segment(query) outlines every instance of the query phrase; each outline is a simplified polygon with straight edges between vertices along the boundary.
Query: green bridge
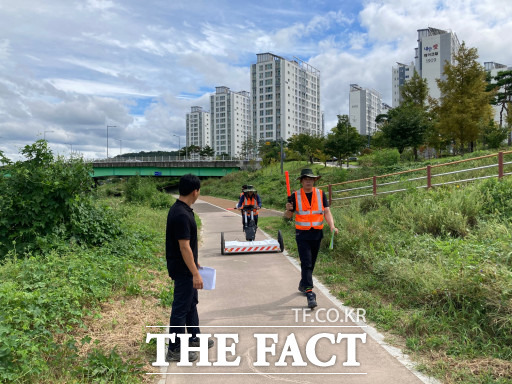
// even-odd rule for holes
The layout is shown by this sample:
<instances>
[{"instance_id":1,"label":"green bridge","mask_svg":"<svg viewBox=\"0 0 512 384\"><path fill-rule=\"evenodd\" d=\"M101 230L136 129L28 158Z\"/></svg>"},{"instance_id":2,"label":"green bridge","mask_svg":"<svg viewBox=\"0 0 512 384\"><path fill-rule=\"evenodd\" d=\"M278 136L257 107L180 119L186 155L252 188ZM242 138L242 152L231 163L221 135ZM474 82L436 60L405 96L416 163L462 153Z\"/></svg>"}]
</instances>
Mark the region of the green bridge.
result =
<instances>
[{"instance_id":1,"label":"green bridge","mask_svg":"<svg viewBox=\"0 0 512 384\"><path fill-rule=\"evenodd\" d=\"M116 176L134 176L138 175L143 176L180 176L191 173L200 177L221 177L233 172L236 172L250 168L260 168L259 162L244 160L215 160L211 161L195 160L176 160L172 161L146 160L142 161L138 160L116 161L109 159L92 161L93 168L92 177L97 178Z\"/></svg>"}]
</instances>

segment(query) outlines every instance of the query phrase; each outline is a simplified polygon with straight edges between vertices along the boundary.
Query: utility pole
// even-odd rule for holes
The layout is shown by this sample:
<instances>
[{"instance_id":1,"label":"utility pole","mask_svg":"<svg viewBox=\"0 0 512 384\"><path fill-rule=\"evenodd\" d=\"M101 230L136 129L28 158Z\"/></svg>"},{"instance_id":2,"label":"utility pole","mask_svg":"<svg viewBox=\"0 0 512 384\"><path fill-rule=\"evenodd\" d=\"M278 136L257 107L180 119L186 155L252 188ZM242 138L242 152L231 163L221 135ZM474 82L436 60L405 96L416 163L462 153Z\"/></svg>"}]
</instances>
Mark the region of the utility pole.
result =
<instances>
[{"instance_id":1,"label":"utility pole","mask_svg":"<svg viewBox=\"0 0 512 384\"><path fill-rule=\"evenodd\" d=\"M179 141L178 157L178 160L180 160L180 156L181 144L181 137L179 135L173 134L174 137L178 137Z\"/></svg>"}]
</instances>

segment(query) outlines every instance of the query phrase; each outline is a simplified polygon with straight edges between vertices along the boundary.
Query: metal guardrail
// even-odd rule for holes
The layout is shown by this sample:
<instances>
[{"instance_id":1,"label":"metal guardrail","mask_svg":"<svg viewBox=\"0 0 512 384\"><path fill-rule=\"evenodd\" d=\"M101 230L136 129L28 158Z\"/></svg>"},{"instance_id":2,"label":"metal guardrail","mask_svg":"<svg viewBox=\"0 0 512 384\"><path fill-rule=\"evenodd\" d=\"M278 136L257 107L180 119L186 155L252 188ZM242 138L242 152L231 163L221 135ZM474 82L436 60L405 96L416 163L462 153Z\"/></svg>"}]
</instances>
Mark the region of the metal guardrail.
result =
<instances>
[{"instance_id":1,"label":"metal guardrail","mask_svg":"<svg viewBox=\"0 0 512 384\"><path fill-rule=\"evenodd\" d=\"M366 178L321 186L318 188L327 187L328 189L329 204L335 201L339 201L381 195L406 191L411 188L418 189L428 189L441 186L462 183L491 178L496 178L501 179L505 176L512 175L512 172L504 173L504 166L512 164L512 161L504 162L504 156L512 153L512 151L503 151L496 154L489 155L467 159L457 161L443 164L429 165L425 167ZM497 163L447 172L442 173L432 174L432 170L438 168L451 166L467 162L493 158L497 156ZM498 173L490 175L483 175L470 178L446 181L432 184L432 178L439 178L462 173L480 171L498 167ZM426 175L422 176L379 183L377 181L385 178L426 171ZM366 193L355 195L336 197L332 195L349 194L354 191L361 191L366 189L372 189L372 193ZM410 188L400 188L392 190L382 190L388 186L395 185L401 183L408 183ZM345 185L370 182L371 181L370 185L357 186L349 188L335 189L333 187ZM426 185L418 185L412 186L411 183L420 181L426 179Z\"/></svg>"},{"instance_id":2,"label":"metal guardrail","mask_svg":"<svg viewBox=\"0 0 512 384\"><path fill-rule=\"evenodd\" d=\"M193 162L191 161L198 162L196 161L203 162L219 161L230 160L240 160L232 157L224 157L218 159L214 157L205 157L199 158L190 157L186 158L175 156L138 156L136 157L118 157L99 159L90 160L90 162L97 163L106 163L104 162L113 163L136 162Z\"/></svg>"}]
</instances>

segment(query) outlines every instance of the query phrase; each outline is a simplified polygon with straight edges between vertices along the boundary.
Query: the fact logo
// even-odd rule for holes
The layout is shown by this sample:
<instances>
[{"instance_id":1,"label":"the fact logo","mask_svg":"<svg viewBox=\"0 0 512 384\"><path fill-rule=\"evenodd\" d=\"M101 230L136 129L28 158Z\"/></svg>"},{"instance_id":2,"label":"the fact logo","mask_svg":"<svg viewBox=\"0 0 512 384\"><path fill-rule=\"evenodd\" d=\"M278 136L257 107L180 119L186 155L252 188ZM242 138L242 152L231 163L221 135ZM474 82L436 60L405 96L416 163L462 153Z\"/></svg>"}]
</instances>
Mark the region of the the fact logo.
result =
<instances>
[{"instance_id":1,"label":"the fact logo","mask_svg":"<svg viewBox=\"0 0 512 384\"><path fill-rule=\"evenodd\" d=\"M355 334L333 333L319 333L311 336L301 350L295 334L291 333L287 335L283 346L280 351L276 350L280 336L276 333L254 333L253 337L256 344L256 360L251 364L256 367L267 367L271 365L268 359L269 355L280 357L273 365L277 367L286 367L291 359L291 366L298 367L305 367L310 363L319 367L329 367L336 364L337 357L334 353L329 359L320 360L317 355L317 345L320 340L326 339L332 344L340 345L346 339L346 359L341 365L345 367L357 367L361 365L357 360L357 340L366 344L366 333ZM218 333L212 335L216 340L217 354L217 360L213 362L208 360L208 339L212 334L199 334L200 343L199 347L192 347L188 346L189 334L158 334L147 333L146 343L149 343L152 339L156 339L156 361L151 364L155 366L166 366L170 364L165 360L166 350L165 340L168 339L173 343L176 337L180 338L181 345L179 366L192 366L188 359L189 352L199 352L199 361L194 364L198 367L221 366L219 367L238 367L241 362L241 356L237 355L236 347L239 341L239 335L235 333L224 334Z\"/></svg>"}]
</instances>

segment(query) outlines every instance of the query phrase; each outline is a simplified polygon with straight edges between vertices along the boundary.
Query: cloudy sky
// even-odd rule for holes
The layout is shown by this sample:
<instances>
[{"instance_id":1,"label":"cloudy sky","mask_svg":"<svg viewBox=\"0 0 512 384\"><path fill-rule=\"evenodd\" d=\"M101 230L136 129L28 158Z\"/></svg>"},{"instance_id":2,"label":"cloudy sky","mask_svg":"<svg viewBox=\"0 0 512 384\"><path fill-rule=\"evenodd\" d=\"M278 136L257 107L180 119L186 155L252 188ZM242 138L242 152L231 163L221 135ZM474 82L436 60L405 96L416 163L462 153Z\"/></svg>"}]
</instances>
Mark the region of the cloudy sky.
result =
<instances>
[{"instance_id":1,"label":"cloudy sky","mask_svg":"<svg viewBox=\"0 0 512 384\"><path fill-rule=\"evenodd\" d=\"M454 31L461 42L478 49L481 62L490 61L511 65L512 0L383 0L379 1L341 0L262 0L258 1L234 0L0 0L0 149L11 159L18 159L19 148L45 137L55 153L67 156L72 148L88 158L106 157L107 129L109 125L109 156L135 151L172 150L185 143L185 116L195 104L209 110L208 96L218 86L226 86L235 91L249 90L250 64L256 61L256 53L269 52L288 58L298 57L321 71L321 106L325 114L327 131L335 125L337 114L348 114L349 83L378 90L386 103L391 104L391 70L396 62L413 62L418 29L430 27Z\"/></svg>"}]
</instances>

